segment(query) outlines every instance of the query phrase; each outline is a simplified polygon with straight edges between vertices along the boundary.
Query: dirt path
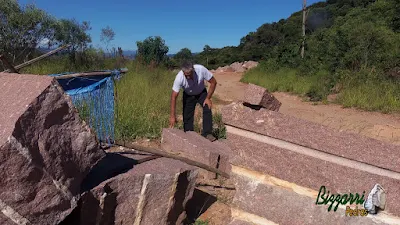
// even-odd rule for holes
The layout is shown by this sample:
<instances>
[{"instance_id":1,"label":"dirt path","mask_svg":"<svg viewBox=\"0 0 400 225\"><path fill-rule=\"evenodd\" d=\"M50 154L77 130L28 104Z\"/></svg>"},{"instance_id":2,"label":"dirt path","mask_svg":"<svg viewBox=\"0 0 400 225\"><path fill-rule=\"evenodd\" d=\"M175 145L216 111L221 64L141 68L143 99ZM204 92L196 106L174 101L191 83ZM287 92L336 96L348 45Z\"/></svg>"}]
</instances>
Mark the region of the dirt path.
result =
<instances>
[{"instance_id":1,"label":"dirt path","mask_svg":"<svg viewBox=\"0 0 400 225\"><path fill-rule=\"evenodd\" d=\"M281 112L288 115L322 124L334 128L356 133L380 140L398 145L400 145L400 115L389 115L376 112L366 112L354 109L344 108L338 105L333 104L325 105L322 104L316 105L310 102L305 102L299 97L284 93L275 92L274 95L278 100L282 102ZM241 83L240 81L242 74L240 73L215 73L218 84L215 95L221 99L228 102L241 100L243 95L246 84Z\"/></svg>"}]
</instances>

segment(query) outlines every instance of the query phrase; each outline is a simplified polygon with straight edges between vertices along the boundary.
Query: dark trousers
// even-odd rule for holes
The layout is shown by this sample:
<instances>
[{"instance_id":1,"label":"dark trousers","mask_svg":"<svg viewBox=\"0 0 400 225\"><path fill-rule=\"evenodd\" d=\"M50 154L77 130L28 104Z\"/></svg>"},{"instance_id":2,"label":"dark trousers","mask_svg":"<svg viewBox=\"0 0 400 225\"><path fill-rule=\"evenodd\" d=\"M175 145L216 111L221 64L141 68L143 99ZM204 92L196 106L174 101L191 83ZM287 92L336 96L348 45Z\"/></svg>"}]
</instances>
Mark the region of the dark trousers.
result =
<instances>
[{"instance_id":1,"label":"dark trousers","mask_svg":"<svg viewBox=\"0 0 400 225\"><path fill-rule=\"evenodd\" d=\"M200 94L196 95L187 95L183 90L183 113L184 131L194 131L194 115L196 104L200 104L202 106L203 110L203 130L202 135L205 136L212 133L212 112L210 108L206 104L203 108L203 104L207 96L207 91L205 88Z\"/></svg>"}]
</instances>

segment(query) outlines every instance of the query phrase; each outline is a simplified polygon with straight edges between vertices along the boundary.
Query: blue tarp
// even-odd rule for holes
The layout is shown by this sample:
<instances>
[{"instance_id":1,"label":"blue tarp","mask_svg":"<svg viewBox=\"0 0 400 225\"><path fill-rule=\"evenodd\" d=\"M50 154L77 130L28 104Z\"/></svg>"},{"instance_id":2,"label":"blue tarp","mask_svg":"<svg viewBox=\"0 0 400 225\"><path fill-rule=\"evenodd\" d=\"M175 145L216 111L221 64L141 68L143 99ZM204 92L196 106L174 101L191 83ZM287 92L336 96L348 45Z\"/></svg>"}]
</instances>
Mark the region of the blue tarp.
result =
<instances>
[{"instance_id":1,"label":"blue tarp","mask_svg":"<svg viewBox=\"0 0 400 225\"><path fill-rule=\"evenodd\" d=\"M121 75L120 71L116 70L105 70L101 71L93 71L96 72L111 72L111 75L93 76L77 77L66 79L59 79L58 81L63 88L66 94L70 96L75 106L78 110L81 116L96 133L100 141L109 143L109 144L115 140L114 127L115 127L114 106L114 83L115 79L119 79ZM54 77L62 75L72 74L72 72L57 74L49 74Z\"/></svg>"}]
</instances>

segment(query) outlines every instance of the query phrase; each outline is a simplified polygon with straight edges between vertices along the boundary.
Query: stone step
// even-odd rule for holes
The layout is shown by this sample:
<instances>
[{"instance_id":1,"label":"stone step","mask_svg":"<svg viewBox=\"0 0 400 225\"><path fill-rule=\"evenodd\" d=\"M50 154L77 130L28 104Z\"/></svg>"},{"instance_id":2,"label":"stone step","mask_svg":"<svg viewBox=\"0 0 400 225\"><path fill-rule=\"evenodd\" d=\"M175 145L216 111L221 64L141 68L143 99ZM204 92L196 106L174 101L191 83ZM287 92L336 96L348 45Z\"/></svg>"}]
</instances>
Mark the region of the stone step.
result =
<instances>
[{"instance_id":1,"label":"stone step","mask_svg":"<svg viewBox=\"0 0 400 225\"><path fill-rule=\"evenodd\" d=\"M273 138L286 141L295 144L314 149L330 154L365 163L396 172L400 172L400 147L374 139L351 133L333 129L327 127L322 125L300 119L277 112L264 109L256 110L247 107L240 103L233 103L221 108L223 122L227 125L267 136Z\"/></svg>"},{"instance_id":2,"label":"stone step","mask_svg":"<svg viewBox=\"0 0 400 225\"><path fill-rule=\"evenodd\" d=\"M232 213L238 220L242 211L246 216L246 221L251 221L258 225L271 224L287 225L298 224L318 225L321 224L350 224L358 225L381 224L400 224L400 218L381 213L377 215L360 215L365 211L359 211L359 215L354 214L350 217L350 211L343 206L338 207L336 211L334 211L335 204L329 212L328 209L329 205L317 205L316 201L318 194L316 191L270 176L241 168L233 167L232 172L233 179L235 180L236 192L232 205L233 205ZM350 210L360 209L362 207L351 205Z\"/></svg>"},{"instance_id":3,"label":"stone step","mask_svg":"<svg viewBox=\"0 0 400 225\"><path fill-rule=\"evenodd\" d=\"M183 156L201 162L205 164L229 173L229 158L232 153L229 147L219 142L211 142L205 138L198 134L194 132L185 132L181 130L175 129L165 128L162 133L162 137L161 146L164 150L176 153L178 153ZM209 178L215 178L216 176L214 173L206 171L202 169L201 172L202 175Z\"/></svg>"},{"instance_id":4,"label":"stone step","mask_svg":"<svg viewBox=\"0 0 400 225\"><path fill-rule=\"evenodd\" d=\"M227 225L256 225L256 224L245 221L238 219L234 219Z\"/></svg>"},{"instance_id":5,"label":"stone step","mask_svg":"<svg viewBox=\"0 0 400 225\"><path fill-rule=\"evenodd\" d=\"M395 173L366 165L351 161L341 161L340 157L332 160L328 157L324 158L319 155L304 154L287 149L279 147L263 142L262 136L254 135L254 139L231 133L228 133L229 144L233 151L237 152L237 156L233 157L231 160L232 165L265 174L318 191L323 186L332 193L339 193L344 194L355 193L364 194L365 200L376 183L382 185L386 192L386 206L384 210L395 215L400 216L400 204L397 199L400 199L400 183L399 176Z\"/></svg>"}]
</instances>

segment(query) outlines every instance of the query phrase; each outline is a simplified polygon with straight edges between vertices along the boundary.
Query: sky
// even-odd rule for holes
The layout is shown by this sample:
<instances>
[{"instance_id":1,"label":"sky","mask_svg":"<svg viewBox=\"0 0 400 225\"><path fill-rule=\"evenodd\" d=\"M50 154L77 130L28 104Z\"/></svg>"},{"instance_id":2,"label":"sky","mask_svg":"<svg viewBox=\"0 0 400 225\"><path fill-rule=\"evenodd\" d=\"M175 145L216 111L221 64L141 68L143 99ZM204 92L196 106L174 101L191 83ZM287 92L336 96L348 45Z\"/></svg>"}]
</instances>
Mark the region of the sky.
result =
<instances>
[{"instance_id":1,"label":"sky","mask_svg":"<svg viewBox=\"0 0 400 225\"><path fill-rule=\"evenodd\" d=\"M74 18L79 21L89 21L92 28L89 32L94 47L105 47L100 41L101 29L109 26L115 31L115 37L109 46L120 47L124 50L137 50L136 42L141 41L150 36L161 36L169 48L169 54L178 52L182 48L188 48L193 52L200 52L206 44L215 49L227 46L237 46L241 38L265 23L275 22L288 17L293 13L301 10L303 0L278 0L274 1L268 0L200 0L196 1L192 0L105 0L18 0L22 4L33 3L39 8L58 18L70 19ZM307 5L323 0L308 0Z\"/></svg>"}]
</instances>

